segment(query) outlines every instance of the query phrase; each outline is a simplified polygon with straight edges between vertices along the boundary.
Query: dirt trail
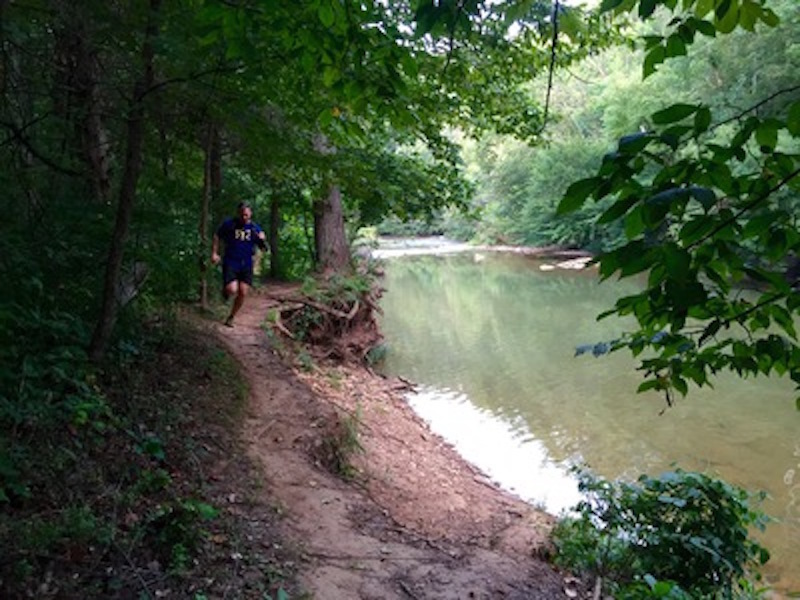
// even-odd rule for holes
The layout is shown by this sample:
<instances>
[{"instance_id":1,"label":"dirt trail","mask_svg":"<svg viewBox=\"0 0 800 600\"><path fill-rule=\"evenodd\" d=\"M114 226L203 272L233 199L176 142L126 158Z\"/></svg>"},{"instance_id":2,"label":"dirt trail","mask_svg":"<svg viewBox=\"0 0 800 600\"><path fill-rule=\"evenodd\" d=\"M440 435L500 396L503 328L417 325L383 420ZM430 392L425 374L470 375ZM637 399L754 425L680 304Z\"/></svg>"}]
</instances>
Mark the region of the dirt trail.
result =
<instances>
[{"instance_id":1,"label":"dirt trail","mask_svg":"<svg viewBox=\"0 0 800 600\"><path fill-rule=\"evenodd\" d=\"M314 368L310 373L291 368L275 353L261 324L274 301L264 292L251 295L232 329L214 324L214 331L242 364L252 393L244 434L251 455L263 470L265 494L285 512L286 537L301 546L301 585L318 600L361 599L546 599L584 596L574 580L566 578L540 559L553 518L501 491L427 428L402 399L396 381L382 379L359 369L333 365ZM352 483L323 468L317 458L342 415L360 417L359 440L364 450L353 462L359 473Z\"/></svg>"}]
</instances>

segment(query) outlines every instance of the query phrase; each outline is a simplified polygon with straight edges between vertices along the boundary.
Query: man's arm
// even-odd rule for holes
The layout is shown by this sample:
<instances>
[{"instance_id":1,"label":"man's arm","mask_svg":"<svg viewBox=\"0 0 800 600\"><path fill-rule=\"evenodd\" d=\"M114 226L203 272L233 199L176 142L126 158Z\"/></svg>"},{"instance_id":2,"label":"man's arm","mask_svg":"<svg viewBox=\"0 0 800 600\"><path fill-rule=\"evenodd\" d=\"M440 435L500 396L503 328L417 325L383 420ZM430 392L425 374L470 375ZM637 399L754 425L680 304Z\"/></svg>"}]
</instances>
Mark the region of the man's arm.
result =
<instances>
[{"instance_id":1,"label":"man's arm","mask_svg":"<svg viewBox=\"0 0 800 600\"><path fill-rule=\"evenodd\" d=\"M263 251L267 251L268 250L266 242L266 236L264 231L259 228L257 235L257 244L259 248Z\"/></svg>"},{"instance_id":2,"label":"man's arm","mask_svg":"<svg viewBox=\"0 0 800 600\"><path fill-rule=\"evenodd\" d=\"M220 262L219 247L219 236L215 233L212 239L212 247L211 262L216 265Z\"/></svg>"}]
</instances>

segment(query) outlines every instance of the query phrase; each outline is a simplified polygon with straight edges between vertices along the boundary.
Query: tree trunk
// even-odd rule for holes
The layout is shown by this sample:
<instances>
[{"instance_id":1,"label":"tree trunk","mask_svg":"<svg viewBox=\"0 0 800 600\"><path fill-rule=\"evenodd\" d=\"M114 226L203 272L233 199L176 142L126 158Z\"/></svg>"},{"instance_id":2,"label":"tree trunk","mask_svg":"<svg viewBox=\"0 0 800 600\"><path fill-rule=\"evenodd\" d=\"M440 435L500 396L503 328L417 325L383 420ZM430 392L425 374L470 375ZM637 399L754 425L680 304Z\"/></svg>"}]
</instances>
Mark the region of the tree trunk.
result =
<instances>
[{"instance_id":1,"label":"tree trunk","mask_svg":"<svg viewBox=\"0 0 800 600\"><path fill-rule=\"evenodd\" d=\"M160 0L150 0L150 10L142 48L143 72L141 79L135 84L133 97L127 120L127 144L124 169L120 186L116 220L106 266L101 309L89 348L89 358L96 363L101 360L105 354L115 324L119 306L117 295L120 284L124 251L129 232L138 182L142 167L142 160L145 120L144 97L152 86L154 76L153 71L154 53L153 42L158 30L156 16L160 6Z\"/></svg>"},{"instance_id":2,"label":"tree trunk","mask_svg":"<svg viewBox=\"0 0 800 600\"><path fill-rule=\"evenodd\" d=\"M208 249L209 234L208 230L209 216L212 193L212 165L216 134L216 128L212 123L208 128L204 151L205 155L203 187L200 211L198 256L200 276L200 304L204 310L208 308L208 284L207 277L209 268Z\"/></svg>"},{"instance_id":3,"label":"tree trunk","mask_svg":"<svg viewBox=\"0 0 800 600\"><path fill-rule=\"evenodd\" d=\"M62 146L66 157L74 152L82 158L87 170L85 177L93 192L94 199L102 203L108 201L111 191L110 162L110 143L108 133L102 121L102 101L98 82L101 67L88 24L90 20L80 7L71 2L59 2L55 5L59 13L61 26L55 37L56 43L53 60L56 67L55 83L52 91L55 114L73 125Z\"/></svg>"},{"instance_id":4,"label":"tree trunk","mask_svg":"<svg viewBox=\"0 0 800 600\"><path fill-rule=\"evenodd\" d=\"M101 118L102 109L98 81L99 67L96 54L83 47L81 59L81 67L77 76L82 79L80 90L81 95L80 100L83 104L85 111L81 128L81 137L84 159L89 167L94 195L97 200L104 203L109 199L111 191L110 164L109 150L110 146L108 135Z\"/></svg>"},{"instance_id":5,"label":"tree trunk","mask_svg":"<svg viewBox=\"0 0 800 600\"><path fill-rule=\"evenodd\" d=\"M337 184L330 184L327 197L316 202L314 206L315 246L318 262L317 267L323 274L340 273L348 271L351 265L349 247L346 235L340 189Z\"/></svg>"},{"instance_id":6,"label":"tree trunk","mask_svg":"<svg viewBox=\"0 0 800 600\"><path fill-rule=\"evenodd\" d=\"M219 203L222 189L222 139L220 129L215 126L214 133L213 142L211 146L210 163L210 171L211 207L210 214L213 215L220 211Z\"/></svg>"},{"instance_id":7,"label":"tree trunk","mask_svg":"<svg viewBox=\"0 0 800 600\"><path fill-rule=\"evenodd\" d=\"M280 199L279 194L274 194L271 200L270 207L270 216L268 241L270 250L270 278L277 279L280 275L282 267L281 262L281 258L279 246L280 215Z\"/></svg>"}]
</instances>

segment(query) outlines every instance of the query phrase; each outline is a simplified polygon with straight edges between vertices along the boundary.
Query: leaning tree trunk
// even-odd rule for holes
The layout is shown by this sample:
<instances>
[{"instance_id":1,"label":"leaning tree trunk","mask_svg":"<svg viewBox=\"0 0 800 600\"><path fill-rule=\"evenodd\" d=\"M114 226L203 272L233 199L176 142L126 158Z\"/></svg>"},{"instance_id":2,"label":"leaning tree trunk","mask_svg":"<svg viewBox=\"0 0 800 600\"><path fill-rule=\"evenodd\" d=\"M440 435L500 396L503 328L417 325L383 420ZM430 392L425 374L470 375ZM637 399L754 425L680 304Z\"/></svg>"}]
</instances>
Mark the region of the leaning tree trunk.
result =
<instances>
[{"instance_id":1,"label":"leaning tree trunk","mask_svg":"<svg viewBox=\"0 0 800 600\"><path fill-rule=\"evenodd\" d=\"M143 72L141 79L135 84L133 97L127 120L127 144L124 169L120 186L117 214L106 266L101 309L89 347L89 358L96 362L102 359L107 349L119 309L118 292L120 284L124 251L129 232L139 177L141 172L145 121L144 99L146 94L152 86L154 77L153 71L154 53L153 42L158 30L155 18L160 6L160 0L150 0L150 11L142 48Z\"/></svg>"},{"instance_id":2,"label":"leaning tree trunk","mask_svg":"<svg viewBox=\"0 0 800 600\"><path fill-rule=\"evenodd\" d=\"M317 267L320 272L324 274L339 273L348 271L351 265L349 247L346 235L340 189L335 183L329 186L327 197L314 203L315 249L318 262Z\"/></svg>"}]
</instances>

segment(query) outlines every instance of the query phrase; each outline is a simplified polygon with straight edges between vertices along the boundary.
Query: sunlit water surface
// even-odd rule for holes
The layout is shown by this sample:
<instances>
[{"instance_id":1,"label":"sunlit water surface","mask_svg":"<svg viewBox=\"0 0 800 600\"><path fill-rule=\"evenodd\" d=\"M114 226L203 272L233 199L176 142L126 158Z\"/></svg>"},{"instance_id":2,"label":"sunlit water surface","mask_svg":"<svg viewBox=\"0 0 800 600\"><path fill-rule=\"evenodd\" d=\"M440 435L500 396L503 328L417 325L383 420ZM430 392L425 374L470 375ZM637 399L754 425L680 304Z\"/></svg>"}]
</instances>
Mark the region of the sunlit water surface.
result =
<instances>
[{"instance_id":1,"label":"sunlit water surface","mask_svg":"<svg viewBox=\"0 0 800 600\"><path fill-rule=\"evenodd\" d=\"M690 395L662 414L664 398L655 392L634 393L641 380L631 356L620 353L600 357L574 356L576 346L614 338L625 326L620 320L596 321L596 315L612 306L618 296L635 291L636 282L598 282L594 271L542 270L543 262L512 255L467 252L455 255L398 258L387 261L382 326L388 347L383 371L411 379L421 387L408 400L429 425L502 486L556 514L574 504L580 497L568 467L582 461L603 477L634 478L643 472L654 474L674 466L708 472L751 490L765 490L771 497L762 508L780 522L770 525L761 540L773 554L765 576L780 589L800 589L800 413L795 409L793 386L786 380L721 378L712 390L690 390Z\"/></svg>"}]
</instances>

